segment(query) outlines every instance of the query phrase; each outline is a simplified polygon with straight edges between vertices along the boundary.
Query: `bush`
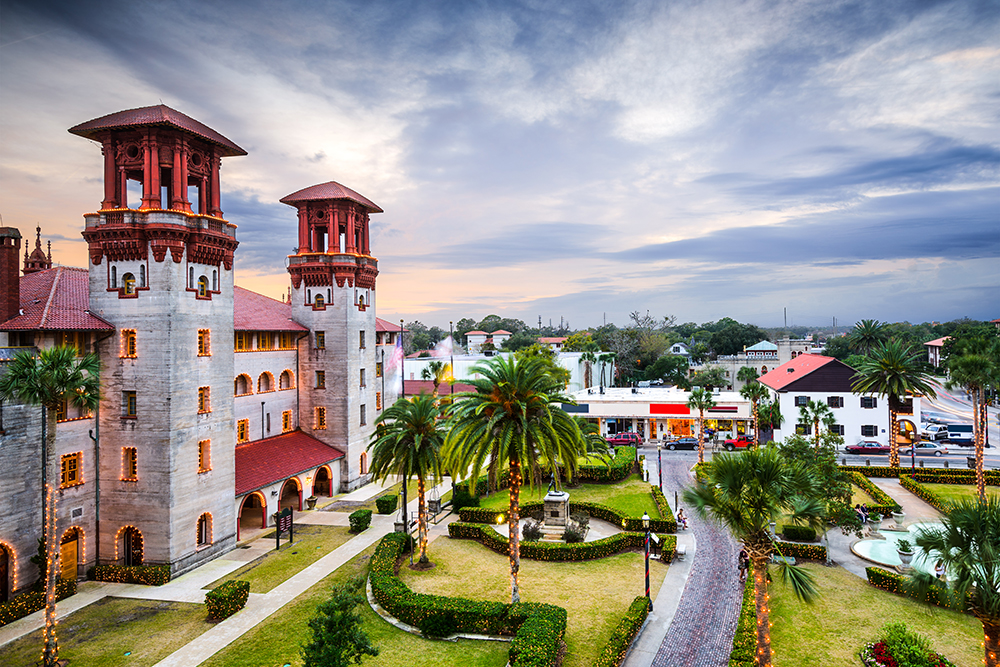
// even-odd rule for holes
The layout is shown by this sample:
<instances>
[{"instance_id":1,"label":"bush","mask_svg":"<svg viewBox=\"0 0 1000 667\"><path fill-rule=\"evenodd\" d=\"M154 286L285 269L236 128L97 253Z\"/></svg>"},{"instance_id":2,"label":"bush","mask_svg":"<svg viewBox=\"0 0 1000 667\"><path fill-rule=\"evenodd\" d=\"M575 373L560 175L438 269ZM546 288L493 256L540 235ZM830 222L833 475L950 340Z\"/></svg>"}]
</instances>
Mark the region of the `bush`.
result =
<instances>
[{"instance_id":1,"label":"bush","mask_svg":"<svg viewBox=\"0 0 1000 667\"><path fill-rule=\"evenodd\" d=\"M784 539L792 541L805 542L812 542L816 540L816 532L814 528L791 525L785 525L782 532Z\"/></svg>"},{"instance_id":2,"label":"bush","mask_svg":"<svg viewBox=\"0 0 1000 667\"><path fill-rule=\"evenodd\" d=\"M925 637L908 629L904 623L891 623L884 626L881 631L882 641L869 644L859 653L864 664L891 664L903 667L955 667L954 664L930 649L930 641Z\"/></svg>"},{"instance_id":3,"label":"bush","mask_svg":"<svg viewBox=\"0 0 1000 667\"><path fill-rule=\"evenodd\" d=\"M398 503L398 496L394 494L386 494L376 498L375 501L378 513L383 515L392 513L397 509Z\"/></svg>"},{"instance_id":4,"label":"bush","mask_svg":"<svg viewBox=\"0 0 1000 667\"><path fill-rule=\"evenodd\" d=\"M522 528L522 537L525 541L532 542L538 541L542 535L541 526L539 522L532 520L528 520Z\"/></svg>"},{"instance_id":5,"label":"bush","mask_svg":"<svg viewBox=\"0 0 1000 667\"><path fill-rule=\"evenodd\" d=\"M743 597L729 661L729 667L756 667L757 632L755 598L753 583L754 577L753 568L751 564L744 588Z\"/></svg>"},{"instance_id":6,"label":"bush","mask_svg":"<svg viewBox=\"0 0 1000 667\"><path fill-rule=\"evenodd\" d=\"M456 627L457 627L453 613L446 611L439 614L429 616L423 620L419 628L425 637L441 638L450 636L456 633Z\"/></svg>"},{"instance_id":7,"label":"bush","mask_svg":"<svg viewBox=\"0 0 1000 667\"><path fill-rule=\"evenodd\" d=\"M776 543L776 547L780 550L780 556L791 557L801 559L826 560L827 555L827 551L825 546L814 544L807 544L781 541Z\"/></svg>"},{"instance_id":8,"label":"bush","mask_svg":"<svg viewBox=\"0 0 1000 667\"><path fill-rule=\"evenodd\" d=\"M0 628L5 625L44 608L45 604L45 596L43 591L32 591L20 595L6 602L0 604ZM73 580L65 580L59 577L56 583L56 599L60 600L75 594L77 590L77 582Z\"/></svg>"},{"instance_id":9,"label":"bush","mask_svg":"<svg viewBox=\"0 0 1000 667\"><path fill-rule=\"evenodd\" d=\"M569 525L565 530L563 534L563 539L569 544L582 543L584 540L584 534L579 530L577 526Z\"/></svg>"},{"instance_id":10,"label":"bush","mask_svg":"<svg viewBox=\"0 0 1000 667\"><path fill-rule=\"evenodd\" d=\"M870 566L866 568L866 573L869 584L877 588L893 593L917 599L913 592L906 586L908 577L878 567ZM943 607L948 608L946 592L935 584L928 589L925 596L919 601Z\"/></svg>"},{"instance_id":11,"label":"bush","mask_svg":"<svg viewBox=\"0 0 1000 667\"><path fill-rule=\"evenodd\" d=\"M462 483L460 484L455 484L453 488L452 507L458 509L469 507L479 507L480 503L480 497L470 494L468 483Z\"/></svg>"},{"instance_id":12,"label":"bush","mask_svg":"<svg viewBox=\"0 0 1000 667\"><path fill-rule=\"evenodd\" d=\"M362 532L368 528L370 524L373 512L369 509L359 509L349 515L350 528L350 532L354 533L358 533Z\"/></svg>"},{"instance_id":13,"label":"bush","mask_svg":"<svg viewBox=\"0 0 1000 667\"><path fill-rule=\"evenodd\" d=\"M850 472L852 482L871 496L875 503L868 508L870 513L884 516L888 516L893 512L901 512L901 506L893 499L881 489L873 483L864 475L859 472Z\"/></svg>"},{"instance_id":14,"label":"bush","mask_svg":"<svg viewBox=\"0 0 1000 667\"><path fill-rule=\"evenodd\" d=\"M92 576L93 580L121 583L133 583L146 585L159 586L168 582L170 578L170 569L168 565L123 566L115 565L100 565L92 568Z\"/></svg>"},{"instance_id":15,"label":"bush","mask_svg":"<svg viewBox=\"0 0 1000 667\"><path fill-rule=\"evenodd\" d=\"M250 581L232 580L224 583L206 593L205 602L208 612L209 618L215 620L222 620L243 609L249 597Z\"/></svg>"},{"instance_id":16,"label":"bush","mask_svg":"<svg viewBox=\"0 0 1000 667\"><path fill-rule=\"evenodd\" d=\"M636 448L631 446L622 446L616 448L614 457L608 466L604 464L580 465L577 470L577 480L597 482L617 482L625 479L632 473L636 458Z\"/></svg>"},{"instance_id":17,"label":"bush","mask_svg":"<svg viewBox=\"0 0 1000 667\"><path fill-rule=\"evenodd\" d=\"M593 667L619 667L632 642L644 623L649 613L649 600L644 596L638 596L633 602L613 631L609 640L595 662Z\"/></svg>"},{"instance_id":18,"label":"bush","mask_svg":"<svg viewBox=\"0 0 1000 667\"><path fill-rule=\"evenodd\" d=\"M641 517L629 517L615 509L601 504L585 502L571 502L570 507L571 514L586 514L591 517L607 521L626 531L644 531ZM461 521L474 523L497 524L497 516L503 516L501 523L507 520L506 512L501 510L482 508L460 508L459 513ZM666 519L650 519L650 532L663 533L676 533L676 522L667 509ZM520 504L520 517L532 516L541 518L544 507L543 501L531 501Z\"/></svg>"}]
</instances>

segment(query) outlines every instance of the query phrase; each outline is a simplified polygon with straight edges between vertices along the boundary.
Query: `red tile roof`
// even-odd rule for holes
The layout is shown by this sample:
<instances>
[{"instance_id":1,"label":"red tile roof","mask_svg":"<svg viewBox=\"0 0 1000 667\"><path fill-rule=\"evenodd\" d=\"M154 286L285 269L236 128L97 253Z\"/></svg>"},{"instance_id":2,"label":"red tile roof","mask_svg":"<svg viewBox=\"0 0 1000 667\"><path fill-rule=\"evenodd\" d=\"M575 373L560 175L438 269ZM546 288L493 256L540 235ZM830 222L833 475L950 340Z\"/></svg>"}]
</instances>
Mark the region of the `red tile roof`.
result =
<instances>
[{"instance_id":1,"label":"red tile roof","mask_svg":"<svg viewBox=\"0 0 1000 667\"><path fill-rule=\"evenodd\" d=\"M788 362L777 367L759 378L759 382L777 391L789 384L806 376L816 370L836 360L832 357L810 354L802 354Z\"/></svg>"},{"instance_id":2,"label":"red tile roof","mask_svg":"<svg viewBox=\"0 0 1000 667\"><path fill-rule=\"evenodd\" d=\"M411 396L421 394L433 394L433 380L404 380L404 386L405 396ZM476 391L474 386L459 382L456 382L454 386L455 393ZM439 384L439 395L443 395L451 393L451 386L446 383Z\"/></svg>"},{"instance_id":3,"label":"red tile roof","mask_svg":"<svg viewBox=\"0 0 1000 667\"><path fill-rule=\"evenodd\" d=\"M951 338L950 336L946 336L924 343L925 346L939 347L943 346L945 342Z\"/></svg>"},{"instance_id":4,"label":"red tile roof","mask_svg":"<svg viewBox=\"0 0 1000 667\"><path fill-rule=\"evenodd\" d=\"M219 133L196 120L165 105L158 105L122 111L91 120L71 128L69 132L76 135L95 140L102 130L161 125L177 128L196 135L222 148L222 156L240 156L247 155L246 151Z\"/></svg>"},{"instance_id":5,"label":"red tile roof","mask_svg":"<svg viewBox=\"0 0 1000 667\"><path fill-rule=\"evenodd\" d=\"M334 181L315 185L293 193L279 200L282 203L294 206L294 202L317 201L335 199L346 199L358 203L376 213L383 213L382 209L371 201L353 190Z\"/></svg>"},{"instance_id":6,"label":"red tile roof","mask_svg":"<svg viewBox=\"0 0 1000 667\"><path fill-rule=\"evenodd\" d=\"M56 267L51 269L31 273L20 278L20 308L23 313L0 324L0 330L114 330L114 326L103 319L88 312L89 304L89 278L87 269L68 267Z\"/></svg>"},{"instance_id":7,"label":"red tile roof","mask_svg":"<svg viewBox=\"0 0 1000 667\"><path fill-rule=\"evenodd\" d=\"M265 331L308 331L308 329L291 319L292 308L290 303L285 303L235 285L234 290L234 329L240 331L260 330Z\"/></svg>"},{"instance_id":8,"label":"red tile roof","mask_svg":"<svg viewBox=\"0 0 1000 667\"><path fill-rule=\"evenodd\" d=\"M471 335L487 335L485 336L491 335L486 332L477 330L472 330L474 331L470 331L466 332L466 336Z\"/></svg>"},{"instance_id":9,"label":"red tile roof","mask_svg":"<svg viewBox=\"0 0 1000 667\"><path fill-rule=\"evenodd\" d=\"M401 330L399 325L385 320L381 318L376 317L376 332L395 332L397 333ZM410 331L404 327L402 331L407 332Z\"/></svg>"},{"instance_id":10,"label":"red tile roof","mask_svg":"<svg viewBox=\"0 0 1000 667\"><path fill-rule=\"evenodd\" d=\"M514 335L510 332L505 330L499 330L492 332L492 335Z\"/></svg>"},{"instance_id":11,"label":"red tile roof","mask_svg":"<svg viewBox=\"0 0 1000 667\"><path fill-rule=\"evenodd\" d=\"M540 343L546 344L559 343L564 343L567 339L567 337L540 337L536 340Z\"/></svg>"},{"instance_id":12,"label":"red tile roof","mask_svg":"<svg viewBox=\"0 0 1000 667\"><path fill-rule=\"evenodd\" d=\"M235 448L235 470L236 474L235 495L239 496L344 457L344 453L338 449L327 445L302 431L297 430L285 434L239 445Z\"/></svg>"}]
</instances>

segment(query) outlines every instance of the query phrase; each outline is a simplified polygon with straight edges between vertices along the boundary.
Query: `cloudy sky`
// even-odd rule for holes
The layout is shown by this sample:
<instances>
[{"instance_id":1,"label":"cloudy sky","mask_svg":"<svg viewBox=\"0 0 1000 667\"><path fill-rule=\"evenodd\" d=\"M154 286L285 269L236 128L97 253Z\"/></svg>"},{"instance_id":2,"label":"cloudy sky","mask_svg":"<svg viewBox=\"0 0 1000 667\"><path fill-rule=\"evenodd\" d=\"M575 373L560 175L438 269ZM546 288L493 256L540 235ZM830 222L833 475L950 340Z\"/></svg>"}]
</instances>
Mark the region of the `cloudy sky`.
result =
<instances>
[{"instance_id":1,"label":"cloudy sky","mask_svg":"<svg viewBox=\"0 0 1000 667\"><path fill-rule=\"evenodd\" d=\"M994 1L819 1L501 2L254 2L97 1L51 2L5 0L0 7L0 216L27 236L40 223L59 263L85 266L81 214L100 208L102 161L98 144L66 133L69 126L123 109L166 103L214 128L250 152L223 162L223 211L240 229L236 283L277 297L289 284L282 263L296 242L296 213L277 199L309 185L334 180L359 191L386 210L373 218L372 249L379 260L378 313L433 324L494 313L531 321L565 318L576 328L624 321L633 309L700 322L727 316L761 325L798 324L851 323L863 317L915 321L1000 317L1000 5Z\"/></svg>"}]
</instances>

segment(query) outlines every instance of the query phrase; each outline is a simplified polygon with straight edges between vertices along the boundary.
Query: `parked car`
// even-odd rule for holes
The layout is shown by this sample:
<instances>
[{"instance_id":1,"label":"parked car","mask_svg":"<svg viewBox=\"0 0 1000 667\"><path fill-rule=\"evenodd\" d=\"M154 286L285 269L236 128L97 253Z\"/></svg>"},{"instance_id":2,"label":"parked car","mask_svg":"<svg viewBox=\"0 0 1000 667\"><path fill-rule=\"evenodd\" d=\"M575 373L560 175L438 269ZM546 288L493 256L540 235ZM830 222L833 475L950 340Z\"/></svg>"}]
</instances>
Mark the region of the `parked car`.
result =
<instances>
[{"instance_id":1,"label":"parked car","mask_svg":"<svg viewBox=\"0 0 1000 667\"><path fill-rule=\"evenodd\" d=\"M845 449L846 453L861 455L873 455L886 454L890 451L890 447L875 440L862 440L852 445L848 445Z\"/></svg>"},{"instance_id":2,"label":"parked car","mask_svg":"<svg viewBox=\"0 0 1000 667\"><path fill-rule=\"evenodd\" d=\"M630 445L639 446L642 441L641 437L636 433L632 432L623 432L606 437L606 441L611 445L617 446Z\"/></svg>"},{"instance_id":3,"label":"parked car","mask_svg":"<svg viewBox=\"0 0 1000 667\"><path fill-rule=\"evenodd\" d=\"M946 441L959 445L970 446L974 445L974 433L972 424L949 424L947 427L947 433L945 437Z\"/></svg>"},{"instance_id":4,"label":"parked car","mask_svg":"<svg viewBox=\"0 0 1000 667\"><path fill-rule=\"evenodd\" d=\"M723 444L726 450L731 452L738 448L746 448L750 446L752 442L752 437L745 435L741 435L735 438L726 439Z\"/></svg>"},{"instance_id":5,"label":"parked car","mask_svg":"<svg viewBox=\"0 0 1000 667\"><path fill-rule=\"evenodd\" d=\"M922 425L920 433L922 438L933 441L946 439L948 435L948 426L944 424L927 424L923 426Z\"/></svg>"},{"instance_id":6,"label":"parked car","mask_svg":"<svg viewBox=\"0 0 1000 667\"><path fill-rule=\"evenodd\" d=\"M685 449L694 450L698 448L698 439L693 437L683 437L664 444L665 448L672 450Z\"/></svg>"},{"instance_id":7,"label":"parked car","mask_svg":"<svg viewBox=\"0 0 1000 667\"><path fill-rule=\"evenodd\" d=\"M915 448L915 456L920 456L931 455L939 457L948 453L947 447L936 443L924 441L908 447L900 449L900 455L911 456L911 449Z\"/></svg>"}]
</instances>

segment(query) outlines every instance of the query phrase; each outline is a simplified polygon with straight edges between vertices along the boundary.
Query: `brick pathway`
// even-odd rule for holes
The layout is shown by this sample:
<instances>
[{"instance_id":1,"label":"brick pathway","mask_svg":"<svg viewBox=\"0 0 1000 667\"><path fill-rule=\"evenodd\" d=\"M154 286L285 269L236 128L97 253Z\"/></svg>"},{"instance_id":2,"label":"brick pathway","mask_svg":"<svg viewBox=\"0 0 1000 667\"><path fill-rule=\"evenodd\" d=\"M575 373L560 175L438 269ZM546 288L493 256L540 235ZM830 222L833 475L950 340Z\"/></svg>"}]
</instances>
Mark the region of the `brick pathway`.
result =
<instances>
[{"instance_id":1,"label":"brick pathway","mask_svg":"<svg viewBox=\"0 0 1000 667\"><path fill-rule=\"evenodd\" d=\"M690 528L698 542L691 572L677 610L666 636L652 663L653 667L725 667L728 663L739 610L742 599L742 587L739 583L736 560L739 548L727 532L695 517L693 512L687 511ZM689 484L688 466L683 462L664 462L664 486L671 489L680 489Z\"/></svg>"}]
</instances>

